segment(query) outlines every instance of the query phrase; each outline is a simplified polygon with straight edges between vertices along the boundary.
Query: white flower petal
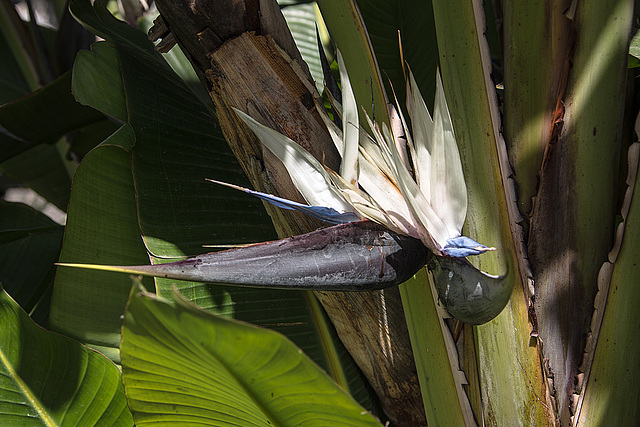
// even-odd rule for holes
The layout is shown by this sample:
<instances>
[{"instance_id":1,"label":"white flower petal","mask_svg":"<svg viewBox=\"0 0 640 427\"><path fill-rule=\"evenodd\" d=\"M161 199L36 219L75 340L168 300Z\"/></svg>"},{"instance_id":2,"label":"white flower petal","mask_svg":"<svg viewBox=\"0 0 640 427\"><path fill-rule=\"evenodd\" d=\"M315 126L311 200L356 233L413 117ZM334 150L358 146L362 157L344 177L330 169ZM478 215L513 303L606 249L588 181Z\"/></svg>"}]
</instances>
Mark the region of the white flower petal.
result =
<instances>
[{"instance_id":1,"label":"white flower petal","mask_svg":"<svg viewBox=\"0 0 640 427\"><path fill-rule=\"evenodd\" d=\"M372 130L377 141L385 164L389 164L391 174L389 178L396 184L411 214L412 221L423 243L436 253L440 252L450 237L446 225L438 216L405 166L395 145L391 139L389 130L383 124L383 131L387 136L390 142L386 143L383 134L376 126L372 126ZM367 120L372 123L367 115Z\"/></svg>"},{"instance_id":2,"label":"white flower petal","mask_svg":"<svg viewBox=\"0 0 640 427\"><path fill-rule=\"evenodd\" d=\"M359 181L360 185L371 197L385 214L390 222L386 224L382 224L397 232L411 236L416 238L420 237L417 229L414 223L410 209L402 194L396 185L375 165L361 156L360 159L360 168Z\"/></svg>"},{"instance_id":3,"label":"white flower petal","mask_svg":"<svg viewBox=\"0 0 640 427\"><path fill-rule=\"evenodd\" d=\"M392 134L394 142L406 168L411 172L411 167L408 155L408 131L405 130L404 119L399 114L397 110L393 104L389 103L387 107Z\"/></svg>"},{"instance_id":4,"label":"white flower petal","mask_svg":"<svg viewBox=\"0 0 640 427\"><path fill-rule=\"evenodd\" d=\"M392 222L383 211L369 195L352 184L347 181L335 172L328 170L335 185L355 209L366 218L386 226Z\"/></svg>"},{"instance_id":5,"label":"white flower petal","mask_svg":"<svg viewBox=\"0 0 640 427\"><path fill-rule=\"evenodd\" d=\"M417 84L409 69L409 77L407 103L411 114L414 140L416 180L427 200L444 223L449 233L449 237L457 237L460 233L466 216L467 204L467 195L462 166L445 97L439 71L437 75L434 114L433 120L419 92Z\"/></svg>"},{"instance_id":6,"label":"white flower petal","mask_svg":"<svg viewBox=\"0 0 640 427\"><path fill-rule=\"evenodd\" d=\"M342 132L339 128L328 116L324 110L322 110L320 106L316 104L316 108L321 118L322 118L336 148L341 159L343 155L343 141Z\"/></svg>"},{"instance_id":7,"label":"white flower petal","mask_svg":"<svg viewBox=\"0 0 640 427\"><path fill-rule=\"evenodd\" d=\"M412 73L409 68L409 80L407 83L407 107L411 120L413 135L413 158L416 181L423 192L428 202L431 202L431 174L432 160L431 155L432 149L433 121L421 95Z\"/></svg>"},{"instance_id":8,"label":"white flower petal","mask_svg":"<svg viewBox=\"0 0 640 427\"><path fill-rule=\"evenodd\" d=\"M360 130L359 126L358 109L356 101L342 56L339 50L337 52L337 61L339 66L342 89L342 111L343 133L343 147L342 160L340 168L340 174L344 179L353 184L357 184L357 176L359 141Z\"/></svg>"},{"instance_id":9,"label":"white flower petal","mask_svg":"<svg viewBox=\"0 0 640 427\"><path fill-rule=\"evenodd\" d=\"M444 222L436 213L415 181L405 168L398 169L398 180L399 188L408 204L416 223L422 226L423 230L419 229L421 233L420 237L424 244L436 253L440 253L441 249L446 245L446 241L451 237ZM397 165L402 165L402 160L396 153L393 158Z\"/></svg>"},{"instance_id":10,"label":"white flower petal","mask_svg":"<svg viewBox=\"0 0 640 427\"><path fill-rule=\"evenodd\" d=\"M239 116L251 129L265 146L282 161L290 175L295 186L305 199L309 205L329 207L339 212L353 212L353 208L332 184L329 176L319 161L303 148L289 138L272 129L261 124L240 110L234 109Z\"/></svg>"},{"instance_id":11,"label":"white flower petal","mask_svg":"<svg viewBox=\"0 0 640 427\"><path fill-rule=\"evenodd\" d=\"M370 204L345 194L347 190L362 192L355 186L340 185L332 174L333 181L358 212L370 219L386 226L391 230L414 237L419 238L417 230L413 223L409 208L395 183L389 178L392 174L380 153L380 149L375 142L369 140L370 136L366 133L360 141L361 145L358 160L358 184L369 196ZM321 114L334 143L340 154L342 154L342 132L325 114ZM376 166L383 163L385 171Z\"/></svg>"},{"instance_id":12,"label":"white flower petal","mask_svg":"<svg viewBox=\"0 0 640 427\"><path fill-rule=\"evenodd\" d=\"M441 218L445 221L450 231L454 230L459 234L465 221L467 206L467 198L466 185L459 153L439 71L438 70L436 86L436 94L434 110L433 143L431 174L431 182L438 184L431 187L431 202Z\"/></svg>"}]
</instances>

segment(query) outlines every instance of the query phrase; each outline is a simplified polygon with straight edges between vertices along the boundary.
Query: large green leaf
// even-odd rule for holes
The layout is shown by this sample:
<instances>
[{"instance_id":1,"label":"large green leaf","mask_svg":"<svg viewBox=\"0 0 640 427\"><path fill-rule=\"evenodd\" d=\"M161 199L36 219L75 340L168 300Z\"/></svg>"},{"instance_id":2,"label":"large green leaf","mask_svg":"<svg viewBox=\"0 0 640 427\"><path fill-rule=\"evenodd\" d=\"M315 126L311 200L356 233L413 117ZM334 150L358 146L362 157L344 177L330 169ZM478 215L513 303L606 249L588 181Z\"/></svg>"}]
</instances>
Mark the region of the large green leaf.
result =
<instances>
[{"instance_id":1,"label":"large green leaf","mask_svg":"<svg viewBox=\"0 0 640 427\"><path fill-rule=\"evenodd\" d=\"M543 1L539 2L505 2L504 7L504 35L506 48L504 52L505 93L504 118L505 138L509 147L510 159L515 170L515 177L518 187L518 204L522 214L528 216L530 212L533 198L538 186L538 176L542 164L545 147L548 142L553 124L559 117L553 117L558 101L562 96L562 81L564 68L569 66L569 50L573 42L570 33L573 29L571 21L563 14L567 6L561 2Z\"/></svg>"},{"instance_id":2,"label":"large green leaf","mask_svg":"<svg viewBox=\"0 0 640 427\"><path fill-rule=\"evenodd\" d=\"M414 354L427 421L431 425L472 425L473 415L462 389L464 382L464 373L460 370L452 337L436 306L437 296L429 284L425 268L399 287L401 294ZM424 320L423 324L418 322Z\"/></svg>"},{"instance_id":3,"label":"large green leaf","mask_svg":"<svg viewBox=\"0 0 640 427\"><path fill-rule=\"evenodd\" d=\"M13 90L19 91L26 88L26 93L36 89L39 85L39 80L33 58L34 48L33 40L27 32L24 23L11 3L4 3L0 11L0 32L2 35L2 43L3 63L6 67L3 71L8 71L12 73L12 81L18 84Z\"/></svg>"},{"instance_id":4,"label":"large green leaf","mask_svg":"<svg viewBox=\"0 0 640 427\"><path fill-rule=\"evenodd\" d=\"M57 224L40 212L22 204L0 201L0 282L4 283L6 289L27 312L40 324L45 324L48 320L50 295L53 282L54 269L53 264L58 258L62 242L63 227Z\"/></svg>"},{"instance_id":5,"label":"large green leaf","mask_svg":"<svg viewBox=\"0 0 640 427\"><path fill-rule=\"evenodd\" d=\"M3 114L0 159L10 159L0 165L1 172L37 192L60 209L65 210L68 202L69 178L76 166L75 162L68 157L68 146L62 141L58 141L55 147L35 145L44 140L54 143L56 134L74 129L93 120L85 114L89 109L78 109L69 93L64 88L66 79L68 88L68 76L64 76L46 88L36 92L42 82L52 82L54 78L47 56L52 53L48 48L47 41L53 41L54 31L38 27L34 22L26 23L21 20L11 3L5 3L0 11L0 31L2 35L2 49L3 77L16 85L9 91L2 91ZM19 92L25 96L22 100L16 101L11 93ZM26 95L25 92L34 91L31 95ZM10 101L16 102L5 106Z\"/></svg>"},{"instance_id":6,"label":"large green leaf","mask_svg":"<svg viewBox=\"0 0 640 427\"><path fill-rule=\"evenodd\" d=\"M438 52L431 1L363 1L335 2L328 0L320 0L319 4L333 40L342 52L353 83L359 105L363 106L371 117L371 104L375 99L375 115L378 121L386 121L386 106L378 103L384 98L380 92L382 85L388 86L388 80L393 84L400 103L404 109L405 91L405 77L403 73L404 66L402 59L410 66L427 105L432 109L435 90L435 78L438 59ZM399 32L402 39L403 58L400 57ZM370 40L373 56L369 56L367 44ZM360 25L360 15L366 27Z\"/></svg>"},{"instance_id":7,"label":"large green leaf","mask_svg":"<svg viewBox=\"0 0 640 427\"><path fill-rule=\"evenodd\" d=\"M0 425L32 425L63 426L96 425L125 426L134 424L128 409L119 369L108 359L70 339L44 330L37 326L8 294L0 286L0 374L2 378L0 385Z\"/></svg>"},{"instance_id":8,"label":"large green leaf","mask_svg":"<svg viewBox=\"0 0 640 427\"><path fill-rule=\"evenodd\" d=\"M134 287L126 312L122 335L123 380L129 402L137 425L164 423L179 423L255 425L380 425L377 421L342 390L304 354L283 336L271 331L210 314L195 307L175 293L174 304Z\"/></svg>"},{"instance_id":9,"label":"large green leaf","mask_svg":"<svg viewBox=\"0 0 640 427\"><path fill-rule=\"evenodd\" d=\"M79 52L74 63L72 87L75 98L82 104L89 105L98 110L121 121L127 121L127 114L126 101L117 53L115 46L107 42L96 42L91 47L91 51L83 51Z\"/></svg>"},{"instance_id":10,"label":"large green leaf","mask_svg":"<svg viewBox=\"0 0 640 427\"><path fill-rule=\"evenodd\" d=\"M137 221L135 197L130 162L130 154L119 146L118 139L129 139L134 136L126 124L107 141L116 144L98 147L88 154L78 168L74 181L60 262L82 259L87 261L99 259L108 262L131 262L148 263L148 257L139 233ZM104 272L92 274L79 270L58 268L51 306L50 326L54 330L100 349L114 361L118 361L119 329L131 283L127 276Z\"/></svg>"},{"instance_id":11,"label":"large green leaf","mask_svg":"<svg viewBox=\"0 0 640 427\"><path fill-rule=\"evenodd\" d=\"M122 90L125 96L127 118L135 134L135 146L133 150L133 166L139 207L140 225L148 250L155 256L168 258L205 252L202 244L225 244L264 240L274 237L267 217L259 202L206 182L206 178L246 183L243 172L225 141L209 106L204 105L174 72L141 32L117 20L98 3L93 9L88 2L78 1L72 3L71 10L83 24L112 43L116 47L123 89L117 88L117 76L109 78L115 92ZM110 58L115 59L107 47L95 47L95 68ZM91 96L83 86L82 98L96 100L108 87L107 82L99 84ZM91 58L85 57L81 64L90 71L87 64ZM113 75L113 68L109 67L109 75Z\"/></svg>"},{"instance_id":12,"label":"large green leaf","mask_svg":"<svg viewBox=\"0 0 640 427\"><path fill-rule=\"evenodd\" d=\"M567 423L572 415L569 409L575 388L573 382L578 371L584 345L584 337L589 328L592 315L592 302L596 294L598 272L609 251L616 221L615 210L623 126L628 80L627 73L629 41L633 24L633 2L613 0L607 1L578 3L573 24L576 40L562 103L562 121L554 131L558 134L546 149L544 163L537 182L538 191L531 220L528 250L536 281L535 308L538 318L540 335L544 340L543 355L553 373L560 421Z\"/></svg>"}]
</instances>

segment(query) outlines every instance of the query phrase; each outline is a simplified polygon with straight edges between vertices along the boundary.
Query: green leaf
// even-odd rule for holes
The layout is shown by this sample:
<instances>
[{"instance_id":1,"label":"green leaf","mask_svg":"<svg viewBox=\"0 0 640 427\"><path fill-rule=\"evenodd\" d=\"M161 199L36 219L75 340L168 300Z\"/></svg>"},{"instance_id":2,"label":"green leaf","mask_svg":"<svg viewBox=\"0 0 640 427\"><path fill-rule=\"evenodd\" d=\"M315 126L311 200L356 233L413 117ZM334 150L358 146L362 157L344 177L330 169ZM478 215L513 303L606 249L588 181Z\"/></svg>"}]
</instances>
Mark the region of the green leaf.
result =
<instances>
[{"instance_id":1,"label":"green leaf","mask_svg":"<svg viewBox=\"0 0 640 427\"><path fill-rule=\"evenodd\" d=\"M1 201L0 206L0 280L17 301L37 322L44 324L48 321L50 293L53 282L54 269L53 264L58 258L62 242L63 228L41 213L25 205ZM32 313L37 308L37 314Z\"/></svg>"},{"instance_id":2,"label":"green leaf","mask_svg":"<svg viewBox=\"0 0 640 427\"><path fill-rule=\"evenodd\" d=\"M76 57L73 69L73 94L77 101L85 105L89 105L102 112L123 121L127 121L127 113L125 96L116 48L113 44L106 42L96 42L91 47L91 51L80 51Z\"/></svg>"},{"instance_id":3,"label":"green leaf","mask_svg":"<svg viewBox=\"0 0 640 427\"><path fill-rule=\"evenodd\" d=\"M368 35L363 23L355 1L319 0L318 5L333 41L343 56L357 103L371 117L379 123L388 123L387 102L375 55L369 43ZM360 122L365 123L364 113L360 111Z\"/></svg>"},{"instance_id":4,"label":"green leaf","mask_svg":"<svg viewBox=\"0 0 640 427\"><path fill-rule=\"evenodd\" d=\"M125 426L133 424L122 386L120 372L114 364L98 353L87 348L68 338L44 330L37 326L8 294L0 286L0 373L3 379L0 385L0 425L38 425L57 426L96 425Z\"/></svg>"},{"instance_id":5,"label":"green leaf","mask_svg":"<svg viewBox=\"0 0 640 427\"><path fill-rule=\"evenodd\" d=\"M9 159L0 164L0 172L4 175L9 177L32 189L61 210L66 211L69 198L71 180L64 163L56 146L45 144L40 144Z\"/></svg>"},{"instance_id":6,"label":"green leaf","mask_svg":"<svg viewBox=\"0 0 640 427\"><path fill-rule=\"evenodd\" d=\"M81 260L126 263L136 260L139 264L149 263L149 259L141 238L137 221L136 203L130 164L130 154L118 146L104 145L92 150L79 166L75 176L68 214L65 239L60 257L60 262ZM52 329L99 349L113 360L118 361L119 330L131 282L127 276L104 272L90 274L84 271L59 268L57 272L52 300L50 325ZM132 139L132 131L126 125L107 141L116 143L116 139Z\"/></svg>"},{"instance_id":7,"label":"green leaf","mask_svg":"<svg viewBox=\"0 0 640 427\"><path fill-rule=\"evenodd\" d=\"M286 338L275 332L220 317L198 309L184 300L174 291L175 305L138 288L132 291L124 321L122 347L123 379L129 403L137 425L164 423L198 423L252 425L379 425L376 420L346 394L320 369Z\"/></svg>"},{"instance_id":8,"label":"green leaf","mask_svg":"<svg viewBox=\"0 0 640 427\"><path fill-rule=\"evenodd\" d=\"M564 15L567 5L556 2L509 2L504 4L504 30L505 46L509 46L504 51L504 132L515 174L518 190L518 205L523 215L529 215L534 197L539 185L539 175L545 149L554 120L554 112L558 98L561 85L566 84L562 81L569 50L573 42L571 34L574 29L571 21Z\"/></svg>"},{"instance_id":9,"label":"green leaf","mask_svg":"<svg viewBox=\"0 0 640 427\"><path fill-rule=\"evenodd\" d=\"M0 60L0 105L1 105L19 98L29 93L30 89L28 84L22 74L18 63L12 53L4 34L0 32Z\"/></svg>"},{"instance_id":10,"label":"green leaf","mask_svg":"<svg viewBox=\"0 0 640 427\"><path fill-rule=\"evenodd\" d=\"M303 59L308 66L312 77L316 84L317 89L321 94L323 86L323 73L319 55L316 34L316 27L321 31L324 24L322 22L318 23L319 13L315 2L279 0L281 10L298 49Z\"/></svg>"},{"instance_id":11,"label":"green leaf","mask_svg":"<svg viewBox=\"0 0 640 427\"><path fill-rule=\"evenodd\" d=\"M629 405L628 402L640 400L640 392L635 385L640 377L640 366L635 362L640 346L640 340L635 328L640 322L640 316L637 307L640 302L640 288L636 285L640 267L637 261L640 250L640 198L638 194L640 175L637 174L640 143L633 143L628 151L629 169L626 182L629 186L625 195L621 211L622 221L618 226L615 243L599 273L599 290L594 303L595 308L581 369L584 374L584 384L574 412L579 427L607 423L614 425L633 425L640 415L637 405Z\"/></svg>"},{"instance_id":12,"label":"green leaf","mask_svg":"<svg viewBox=\"0 0 640 427\"><path fill-rule=\"evenodd\" d=\"M408 320L408 327L417 370L428 423L432 425L469 425L473 418L470 408L463 391L464 373L460 371L452 337L436 306L437 297L428 282L425 268L399 287L405 312ZM420 318L424 323L417 323Z\"/></svg>"},{"instance_id":13,"label":"green leaf","mask_svg":"<svg viewBox=\"0 0 640 427\"><path fill-rule=\"evenodd\" d=\"M38 144L45 143L53 143L65 134L82 128L99 121L104 120L104 116L94 109L83 106L76 102L71 93L71 74L67 72L50 84L12 103L4 105L0 108L0 125L13 135L21 140L21 144L16 144L13 140L4 142L4 134L0 134L0 161L3 161Z\"/></svg>"},{"instance_id":14,"label":"green leaf","mask_svg":"<svg viewBox=\"0 0 640 427\"><path fill-rule=\"evenodd\" d=\"M543 355L553 373L559 417L563 424L573 415L569 409L575 390L573 382L579 371L579 359L584 347L584 338L592 318L592 304L598 288L597 280L601 264L607 257L615 227L616 188L620 171L620 152L625 136L625 98L629 92L627 73L629 42L634 22L632 2L608 1L577 3L572 31L576 37L566 84L566 91L562 97L561 123L557 123L556 138L549 141L550 147L563 147L557 150L547 149L544 165L539 175L533 179L537 190L535 208L531 216L527 247L535 278L535 307L540 335L544 340Z\"/></svg>"},{"instance_id":15,"label":"green leaf","mask_svg":"<svg viewBox=\"0 0 640 427\"><path fill-rule=\"evenodd\" d=\"M143 33L117 20L97 3L95 10L86 2L74 1L71 10L82 22L116 46L124 90L126 97L128 120L134 130L136 143L133 152L133 168L139 205L140 224L147 249L155 256L168 258L205 252L202 244L226 244L262 240L274 236L266 215L259 202L248 198L242 199L205 181L209 178L245 184L244 174L227 145L209 106L205 106L170 68ZM225 234L220 232L222 224L227 225ZM229 210L236 211L232 217L228 215ZM97 97L100 92L96 90L92 97ZM256 219L264 222L256 226Z\"/></svg>"},{"instance_id":16,"label":"green leaf","mask_svg":"<svg viewBox=\"0 0 640 427\"><path fill-rule=\"evenodd\" d=\"M35 55L34 50L34 42L26 30L25 25L12 4L8 3L3 5L2 9L0 9L0 33L2 36L3 52L3 63L9 65L9 70L14 74L13 78L16 83L22 83L27 93L35 89L39 86L36 68L33 60ZM20 85L14 89L20 90Z\"/></svg>"}]
</instances>

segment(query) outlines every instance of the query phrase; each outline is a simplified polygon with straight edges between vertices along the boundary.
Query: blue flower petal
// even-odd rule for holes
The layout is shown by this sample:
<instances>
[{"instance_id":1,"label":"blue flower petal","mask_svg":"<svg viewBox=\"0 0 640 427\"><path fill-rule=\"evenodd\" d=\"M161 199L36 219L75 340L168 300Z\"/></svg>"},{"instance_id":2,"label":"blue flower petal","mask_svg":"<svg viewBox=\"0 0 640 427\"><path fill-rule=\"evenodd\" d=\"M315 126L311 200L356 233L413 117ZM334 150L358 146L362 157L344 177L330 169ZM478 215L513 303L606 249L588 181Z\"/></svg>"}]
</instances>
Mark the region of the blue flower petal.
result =
<instances>
[{"instance_id":1,"label":"blue flower petal","mask_svg":"<svg viewBox=\"0 0 640 427\"><path fill-rule=\"evenodd\" d=\"M361 221L361 220L354 212L349 212L341 213L334 209L329 207L317 206L310 206L272 195L252 190L246 189L244 191L249 194L253 195L281 208L300 211L319 220L334 224L340 224Z\"/></svg>"},{"instance_id":2,"label":"blue flower petal","mask_svg":"<svg viewBox=\"0 0 640 427\"><path fill-rule=\"evenodd\" d=\"M490 248L475 241L465 236L459 236L454 238L448 239L444 248L443 251L446 255L454 257L464 257L472 255L478 255L488 251L495 250L495 248Z\"/></svg>"},{"instance_id":3,"label":"blue flower petal","mask_svg":"<svg viewBox=\"0 0 640 427\"><path fill-rule=\"evenodd\" d=\"M334 209L329 207L317 206L310 206L272 195L238 186L210 179L208 181L239 190L264 200L278 207L291 210L297 210L302 212L319 220L333 224L341 224L360 221L362 219L352 212L347 212L341 213Z\"/></svg>"}]
</instances>

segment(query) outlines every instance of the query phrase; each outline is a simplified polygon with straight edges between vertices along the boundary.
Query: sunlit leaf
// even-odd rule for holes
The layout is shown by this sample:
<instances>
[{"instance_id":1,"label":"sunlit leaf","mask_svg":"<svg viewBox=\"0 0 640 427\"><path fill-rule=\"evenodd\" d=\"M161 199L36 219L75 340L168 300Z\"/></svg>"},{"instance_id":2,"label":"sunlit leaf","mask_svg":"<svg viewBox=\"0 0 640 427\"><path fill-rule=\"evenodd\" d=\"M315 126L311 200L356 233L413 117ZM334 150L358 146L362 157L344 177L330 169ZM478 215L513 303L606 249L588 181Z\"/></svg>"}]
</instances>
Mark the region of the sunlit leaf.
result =
<instances>
[{"instance_id":1,"label":"sunlit leaf","mask_svg":"<svg viewBox=\"0 0 640 427\"><path fill-rule=\"evenodd\" d=\"M85 347L69 338L45 330L36 325L8 294L0 287L0 343L0 370L3 380L0 386L0 424L5 425L98 425L131 426L133 421L126 402L119 369L110 361L100 354Z\"/></svg>"},{"instance_id":2,"label":"sunlit leaf","mask_svg":"<svg viewBox=\"0 0 640 427\"><path fill-rule=\"evenodd\" d=\"M249 425L379 425L377 421L345 393L303 353L288 340L278 333L221 317L198 309L176 295L174 304L139 289L133 289L123 327L122 357L123 361L123 379L129 403L137 425L165 423L199 423Z\"/></svg>"}]
</instances>

